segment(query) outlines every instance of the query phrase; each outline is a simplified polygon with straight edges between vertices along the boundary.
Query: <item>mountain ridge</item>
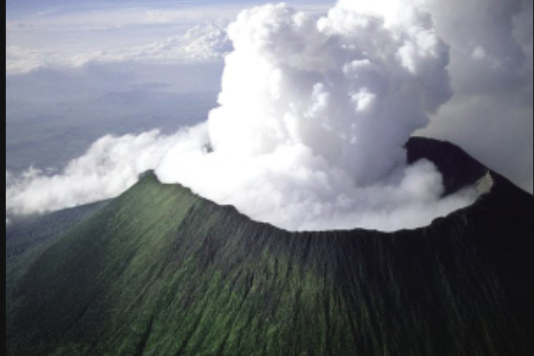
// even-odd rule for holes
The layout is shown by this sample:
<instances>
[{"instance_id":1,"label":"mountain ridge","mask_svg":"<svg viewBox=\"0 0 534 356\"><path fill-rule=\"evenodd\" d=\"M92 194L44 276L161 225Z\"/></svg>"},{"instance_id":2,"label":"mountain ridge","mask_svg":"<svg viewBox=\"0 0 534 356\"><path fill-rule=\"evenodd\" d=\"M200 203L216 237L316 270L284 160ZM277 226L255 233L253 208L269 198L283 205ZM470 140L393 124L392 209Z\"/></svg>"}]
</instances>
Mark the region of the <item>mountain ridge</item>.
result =
<instances>
[{"instance_id":1,"label":"mountain ridge","mask_svg":"<svg viewBox=\"0 0 534 356\"><path fill-rule=\"evenodd\" d=\"M8 355L387 355L529 355L534 348L532 341L534 292L528 278L532 267L532 198L492 171L494 183L489 193L481 196L473 205L436 220L428 227L391 233L361 230L292 233L250 220L229 206L218 206L195 195L186 187L161 185L153 174L146 175L136 186L75 226L42 252L14 285L10 297L6 336ZM460 177L465 171L464 184L473 184L489 171L468 156L462 156L475 166L455 171L457 176L447 184L450 155L462 155L462 151L444 149L444 143L426 139L412 139L407 145L410 161L428 157L443 173L450 193L459 185Z\"/></svg>"}]
</instances>

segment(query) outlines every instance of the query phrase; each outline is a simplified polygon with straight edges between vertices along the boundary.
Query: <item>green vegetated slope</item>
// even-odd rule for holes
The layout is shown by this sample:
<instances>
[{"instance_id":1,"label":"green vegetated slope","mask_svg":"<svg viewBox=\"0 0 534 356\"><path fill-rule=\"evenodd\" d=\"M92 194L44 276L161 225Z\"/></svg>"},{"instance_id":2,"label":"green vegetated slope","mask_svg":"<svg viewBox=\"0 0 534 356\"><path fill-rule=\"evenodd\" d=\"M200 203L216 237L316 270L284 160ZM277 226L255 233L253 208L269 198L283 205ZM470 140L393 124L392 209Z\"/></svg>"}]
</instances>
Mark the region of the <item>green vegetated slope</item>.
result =
<instances>
[{"instance_id":1,"label":"green vegetated slope","mask_svg":"<svg viewBox=\"0 0 534 356\"><path fill-rule=\"evenodd\" d=\"M12 290L16 288L19 279L25 274L27 270L38 257L59 238L71 228L101 209L108 203L106 201L69 209L40 216L33 216L11 220L6 226L6 310L14 306L10 301Z\"/></svg>"},{"instance_id":2,"label":"green vegetated slope","mask_svg":"<svg viewBox=\"0 0 534 356\"><path fill-rule=\"evenodd\" d=\"M15 219L10 219L10 223L6 223L6 256L7 262L12 262L12 260L22 256L40 245L45 245L58 236L63 234L78 223L104 207L108 202L99 202L91 204L39 216L32 216Z\"/></svg>"},{"instance_id":3,"label":"green vegetated slope","mask_svg":"<svg viewBox=\"0 0 534 356\"><path fill-rule=\"evenodd\" d=\"M364 230L302 233L290 233L250 220L231 207L222 207L198 197L183 187L161 185L154 175L147 175L133 188L70 230L38 256L24 275L17 280L8 310L6 339L8 355L306 355L407 355L411 356L446 355L531 355L533 350L532 231L533 199L496 174L492 174L495 182L492 192L479 199L473 206L437 220L427 228L388 234ZM418 156L417 149L433 153L440 169L447 170L447 150L432 149L443 143L420 139L410 147L412 160Z\"/></svg>"}]
</instances>

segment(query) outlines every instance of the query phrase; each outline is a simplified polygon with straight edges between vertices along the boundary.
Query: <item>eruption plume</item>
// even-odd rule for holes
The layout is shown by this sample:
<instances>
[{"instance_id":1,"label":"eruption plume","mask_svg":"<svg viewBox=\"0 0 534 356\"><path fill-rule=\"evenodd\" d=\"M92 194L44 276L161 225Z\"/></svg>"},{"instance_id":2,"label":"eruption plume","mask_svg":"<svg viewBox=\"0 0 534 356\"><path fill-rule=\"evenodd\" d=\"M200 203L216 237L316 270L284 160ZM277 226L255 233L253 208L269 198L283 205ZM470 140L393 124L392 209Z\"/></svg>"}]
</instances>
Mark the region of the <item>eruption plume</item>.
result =
<instances>
[{"instance_id":1,"label":"eruption plume","mask_svg":"<svg viewBox=\"0 0 534 356\"><path fill-rule=\"evenodd\" d=\"M228 30L235 51L227 56L218 108L212 111L207 122L188 131L164 157L156 172L162 183L181 183L201 195L220 204L231 204L251 218L291 230L328 230L360 227L387 231L426 225L435 218L469 204L476 198L470 188L443 199L442 177L433 164L424 160L408 167L404 145L414 131L426 127L431 114L450 98L452 92L448 73L449 51L447 44L436 35L430 14L413 7L365 6L366 2L340 1L324 18L302 13L285 4L261 6L242 12Z\"/></svg>"}]
</instances>

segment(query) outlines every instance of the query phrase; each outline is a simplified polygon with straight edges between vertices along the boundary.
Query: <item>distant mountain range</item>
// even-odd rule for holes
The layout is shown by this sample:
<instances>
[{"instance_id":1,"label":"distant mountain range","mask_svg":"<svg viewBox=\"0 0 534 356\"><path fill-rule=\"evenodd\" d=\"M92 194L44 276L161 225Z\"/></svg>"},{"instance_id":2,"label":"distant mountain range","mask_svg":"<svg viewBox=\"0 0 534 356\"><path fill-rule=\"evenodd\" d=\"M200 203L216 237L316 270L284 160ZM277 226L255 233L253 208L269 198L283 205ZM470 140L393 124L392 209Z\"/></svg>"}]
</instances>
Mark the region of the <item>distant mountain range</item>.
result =
<instances>
[{"instance_id":1,"label":"distant mountain range","mask_svg":"<svg viewBox=\"0 0 534 356\"><path fill-rule=\"evenodd\" d=\"M534 243L533 198L450 143L414 137L406 144L410 163L425 157L435 163L443 174L447 195L474 183L483 194L473 205L436 220L429 227L388 233L363 230L291 233L249 219L230 206L219 206L178 185L161 185L153 173L147 173L136 186L114 200L12 223L6 230L6 338L8 355L172 355L272 355L511 356L532 355L534 351Z\"/></svg>"}]
</instances>

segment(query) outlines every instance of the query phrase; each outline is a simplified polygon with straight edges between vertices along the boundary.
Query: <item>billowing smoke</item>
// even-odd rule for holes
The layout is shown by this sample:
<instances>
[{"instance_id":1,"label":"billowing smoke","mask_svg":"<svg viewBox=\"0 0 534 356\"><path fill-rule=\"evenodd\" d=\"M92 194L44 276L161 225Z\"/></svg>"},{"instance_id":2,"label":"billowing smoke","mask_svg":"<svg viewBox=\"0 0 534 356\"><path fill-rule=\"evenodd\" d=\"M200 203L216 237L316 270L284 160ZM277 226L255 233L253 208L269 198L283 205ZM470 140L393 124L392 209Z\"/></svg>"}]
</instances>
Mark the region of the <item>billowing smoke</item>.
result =
<instances>
[{"instance_id":1,"label":"billowing smoke","mask_svg":"<svg viewBox=\"0 0 534 356\"><path fill-rule=\"evenodd\" d=\"M424 129L438 109L451 98L452 92L448 72L450 47L437 35L431 15L413 6L424 1L383 0L365 1L342 0L324 17L296 11L287 5L268 5L243 11L227 31L234 51L227 56L218 108L211 112L207 122L170 136L165 136L155 131L135 136L105 137L95 143L86 154L71 163L60 173L55 175L31 169L21 176L6 175L6 211L8 215L41 213L114 197L130 187L145 170L154 169L162 183L180 183L204 197L220 204L231 205L252 218L290 230L319 230L365 228L389 231L426 225L436 218L472 203L477 198L474 190L469 188L443 199L442 177L432 163L424 161L408 166L403 146L415 130ZM477 41L467 57L479 61L493 58L490 44L481 46ZM468 68L456 59L456 67ZM455 44L457 58L461 48ZM460 37L448 36L456 41Z\"/></svg>"},{"instance_id":2,"label":"billowing smoke","mask_svg":"<svg viewBox=\"0 0 534 356\"><path fill-rule=\"evenodd\" d=\"M358 227L386 230L415 227L427 224L435 218L471 203L475 197L470 189L442 200L442 178L432 163L423 161L408 167L403 146L414 131L426 127L430 116L452 96L447 67L449 60L449 47L436 35L430 14L411 6L381 6L387 2L341 1L323 18L299 12L284 4L258 7L242 12L228 30L235 50L227 56L218 108L212 111L207 123L191 130L188 139L181 140L169 151L155 172L163 183L181 183L201 195L220 204L230 204L254 219L292 230L344 229Z\"/></svg>"}]
</instances>

